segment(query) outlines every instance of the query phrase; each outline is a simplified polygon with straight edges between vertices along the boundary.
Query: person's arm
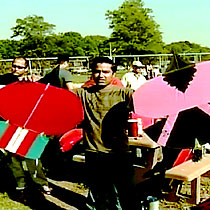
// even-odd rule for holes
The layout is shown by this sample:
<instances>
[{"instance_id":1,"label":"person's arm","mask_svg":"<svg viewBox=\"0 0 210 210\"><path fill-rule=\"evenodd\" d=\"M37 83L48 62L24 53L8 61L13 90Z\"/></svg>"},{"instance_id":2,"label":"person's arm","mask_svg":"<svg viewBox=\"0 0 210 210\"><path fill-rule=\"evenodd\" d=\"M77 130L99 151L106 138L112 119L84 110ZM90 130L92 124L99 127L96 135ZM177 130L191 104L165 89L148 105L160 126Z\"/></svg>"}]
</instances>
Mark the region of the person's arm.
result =
<instances>
[{"instance_id":1,"label":"person's arm","mask_svg":"<svg viewBox=\"0 0 210 210\"><path fill-rule=\"evenodd\" d=\"M125 88L127 85L126 75L123 75L122 79L121 80L122 83Z\"/></svg>"},{"instance_id":2,"label":"person's arm","mask_svg":"<svg viewBox=\"0 0 210 210\"><path fill-rule=\"evenodd\" d=\"M60 69L59 75L62 80L65 84L62 85L67 88L69 90L76 89L74 88L79 88L84 84L82 83L76 83L72 82L72 76L71 72L70 72L66 70Z\"/></svg>"},{"instance_id":3,"label":"person's arm","mask_svg":"<svg viewBox=\"0 0 210 210\"><path fill-rule=\"evenodd\" d=\"M70 90L77 88L80 88L83 84L84 83L79 83L67 82L66 85L69 91Z\"/></svg>"}]
</instances>

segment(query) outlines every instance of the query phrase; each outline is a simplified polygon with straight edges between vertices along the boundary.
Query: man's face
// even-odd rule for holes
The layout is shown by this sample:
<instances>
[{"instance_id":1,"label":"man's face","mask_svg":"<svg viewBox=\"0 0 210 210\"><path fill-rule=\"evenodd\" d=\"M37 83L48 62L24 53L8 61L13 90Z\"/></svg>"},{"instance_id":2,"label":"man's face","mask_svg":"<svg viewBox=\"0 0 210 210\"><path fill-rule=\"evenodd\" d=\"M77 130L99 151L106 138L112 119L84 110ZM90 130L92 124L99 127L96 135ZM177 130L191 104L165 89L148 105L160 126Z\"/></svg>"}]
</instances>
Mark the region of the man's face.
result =
<instances>
[{"instance_id":1,"label":"man's face","mask_svg":"<svg viewBox=\"0 0 210 210\"><path fill-rule=\"evenodd\" d=\"M108 63L99 63L97 64L95 69L93 69L93 78L96 84L96 85L105 86L109 84L110 84L111 81L113 76L112 65Z\"/></svg>"},{"instance_id":2,"label":"man's face","mask_svg":"<svg viewBox=\"0 0 210 210\"><path fill-rule=\"evenodd\" d=\"M136 73L142 73L144 71L144 67L133 66L133 72Z\"/></svg>"},{"instance_id":3,"label":"man's face","mask_svg":"<svg viewBox=\"0 0 210 210\"><path fill-rule=\"evenodd\" d=\"M17 76L20 76L24 74L27 70L27 68L25 60L20 58L21 59L15 59L12 66L12 73Z\"/></svg>"}]
</instances>

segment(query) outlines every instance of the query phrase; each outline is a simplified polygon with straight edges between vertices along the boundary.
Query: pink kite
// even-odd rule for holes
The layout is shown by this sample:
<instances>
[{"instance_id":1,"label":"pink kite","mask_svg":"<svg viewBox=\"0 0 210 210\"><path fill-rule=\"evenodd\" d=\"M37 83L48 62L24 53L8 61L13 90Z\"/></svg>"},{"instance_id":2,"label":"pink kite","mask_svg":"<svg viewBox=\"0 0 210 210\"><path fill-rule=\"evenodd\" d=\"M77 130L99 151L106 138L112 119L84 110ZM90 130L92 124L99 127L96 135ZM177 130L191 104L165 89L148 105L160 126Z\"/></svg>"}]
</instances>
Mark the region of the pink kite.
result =
<instances>
[{"instance_id":1,"label":"pink kite","mask_svg":"<svg viewBox=\"0 0 210 210\"><path fill-rule=\"evenodd\" d=\"M196 71L194 73L192 79L189 83L184 91L180 91L175 85L171 85L170 82L165 79L165 76L161 76L148 81L138 89L136 91L133 96L134 100L134 105L135 111L139 116L144 117L152 118L154 119L163 118L167 119L166 122L162 128L161 134L159 136L157 141L160 145L165 146L170 142L171 143L173 139L177 141L183 137L183 142L190 138L193 142L198 135L200 139L206 141L210 138L205 128L209 126L210 105L209 107L210 97L210 61L197 63L194 67ZM183 126L182 134L178 135L179 132ZM186 118L190 116L191 120L187 121ZM184 124L185 120L191 126ZM194 133L196 129L195 135L190 135L190 133ZM193 114L191 117L189 113ZM186 70L180 70L185 72ZM184 123L180 127L181 123ZM186 125L188 127L186 130ZM196 127L194 128L194 124Z\"/></svg>"},{"instance_id":2,"label":"pink kite","mask_svg":"<svg viewBox=\"0 0 210 210\"><path fill-rule=\"evenodd\" d=\"M194 77L189 86L185 92L179 91L176 87L172 87L165 81L163 76L157 77L148 81L138 89L136 91L134 94L134 102L135 112L141 116L153 118L160 118L165 117L168 115L174 114L184 110L189 109L193 107L201 105L206 104L210 101L210 70L209 72L210 66L210 61L206 61L206 62L197 63L195 67L197 70Z\"/></svg>"}]
</instances>

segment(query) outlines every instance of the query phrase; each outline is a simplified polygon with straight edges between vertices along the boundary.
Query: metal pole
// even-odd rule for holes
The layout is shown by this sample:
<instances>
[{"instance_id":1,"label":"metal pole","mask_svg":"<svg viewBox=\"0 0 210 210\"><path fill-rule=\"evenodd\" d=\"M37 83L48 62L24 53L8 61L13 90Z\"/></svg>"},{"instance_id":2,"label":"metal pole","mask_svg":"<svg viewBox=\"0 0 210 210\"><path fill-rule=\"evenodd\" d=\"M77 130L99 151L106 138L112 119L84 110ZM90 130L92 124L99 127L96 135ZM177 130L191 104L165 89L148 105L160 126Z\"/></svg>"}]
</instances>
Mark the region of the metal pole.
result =
<instances>
[{"instance_id":1,"label":"metal pole","mask_svg":"<svg viewBox=\"0 0 210 210\"><path fill-rule=\"evenodd\" d=\"M110 45L110 58L112 58L112 49L111 42L109 43Z\"/></svg>"},{"instance_id":2,"label":"metal pole","mask_svg":"<svg viewBox=\"0 0 210 210\"><path fill-rule=\"evenodd\" d=\"M32 70L31 59L29 59L29 72L31 76L32 74Z\"/></svg>"}]
</instances>

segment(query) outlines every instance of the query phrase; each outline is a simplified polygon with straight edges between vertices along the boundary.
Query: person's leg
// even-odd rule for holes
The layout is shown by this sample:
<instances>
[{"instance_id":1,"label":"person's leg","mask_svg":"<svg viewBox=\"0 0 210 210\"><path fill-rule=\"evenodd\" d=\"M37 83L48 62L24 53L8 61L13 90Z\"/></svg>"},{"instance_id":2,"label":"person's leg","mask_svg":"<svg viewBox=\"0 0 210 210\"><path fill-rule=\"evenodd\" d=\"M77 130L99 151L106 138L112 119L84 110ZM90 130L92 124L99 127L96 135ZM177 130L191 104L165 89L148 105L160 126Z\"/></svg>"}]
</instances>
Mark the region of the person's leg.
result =
<instances>
[{"instance_id":1,"label":"person's leg","mask_svg":"<svg viewBox=\"0 0 210 210\"><path fill-rule=\"evenodd\" d=\"M128 210L133 209L133 210L137 209L136 194L136 187L134 179L134 178L133 158L131 153L121 153L123 154L118 154L114 155L114 157L112 161L113 163L113 168L111 168L110 172L112 173L114 185L115 185L117 194L119 198L119 202L122 207L123 210Z\"/></svg>"},{"instance_id":2,"label":"person's leg","mask_svg":"<svg viewBox=\"0 0 210 210\"><path fill-rule=\"evenodd\" d=\"M16 181L14 177L13 173L9 167L10 162L10 156L8 156L8 153L2 149L0 149L0 191L2 192L13 193L13 192L16 187Z\"/></svg>"},{"instance_id":3,"label":"person's leg","mask_svg":"<svg viewBox=\"0 0 210 210\"><path fill-rule=\"evenodd\" d=\"M88 152L86 155L86 162L88 178L87 182L89 187L89 191L88 200L87 206L91 209L103 209L112 210L131 209L136 210L135 195L135 186L133 180L133 174L132 169L129 162L129 167L127 167L127 163L122 162L124 161L121 156L116 158L115 156L108 154L95 153ZM121 166L115 165L122 161ZM126 163L126 167L122 166ZM129 169L129 172L126 170Z\"/></svg>"},{"instance_id":4,"label":"person's leg","mask_svg":"<svg viewBox=\"0 0 210 210\"><path fill-rule=\"evenodd\" d=\"M37 183L38 188L42 190L44 192L48 194L50 194L51 190L51 188L49 188L49 184L46 177L44 172L43 169L42 164L40 160L41 159L25 159L25 160L29 174L30 174L31 178L36 185Z\"/></svg>"},{"instance_id":5,"label":"person's leg","mask_svg":"<svg viewBox=\"0 0 210 210\"><path fill-rule=\"evenodd\" d=\"M11 198L20 202L26 202L27 200L27 192L26 179L25 172L23 166L23 158L17 155L10 153L8 153L8 165L11 170L16 183L16 190L14 191L9 192L9 195Z\"/></svg>"},{"instance_id":6,"label":"person's leg","mask_svg":"<svg viewBox=\"0 0 210 210\"><path fill-rule=\"evenodd\" d=\"M24 190L26 186L25 175L22 163L22 157L12 154L7 154L11 156L9 166L12 171L16 181L17 185L16 189L19 190Z\"/></svg>"},{"instance_id":7,"label":"person's leg","mask_svg":"<svg viewBox=\"0 0 210 210\"><path fill-rule=\"evenodd\" d=\"M113 185L109 183L103 181L105 180L101 180L100 184L99 182L94 184L93 183L89 185L89 191L87 199L87 204L88 209L95 210L101 209L106 210L121 210L123 209L121 206L119 198L118 193L114 185Z\"/></svg>"}]
</instances>

